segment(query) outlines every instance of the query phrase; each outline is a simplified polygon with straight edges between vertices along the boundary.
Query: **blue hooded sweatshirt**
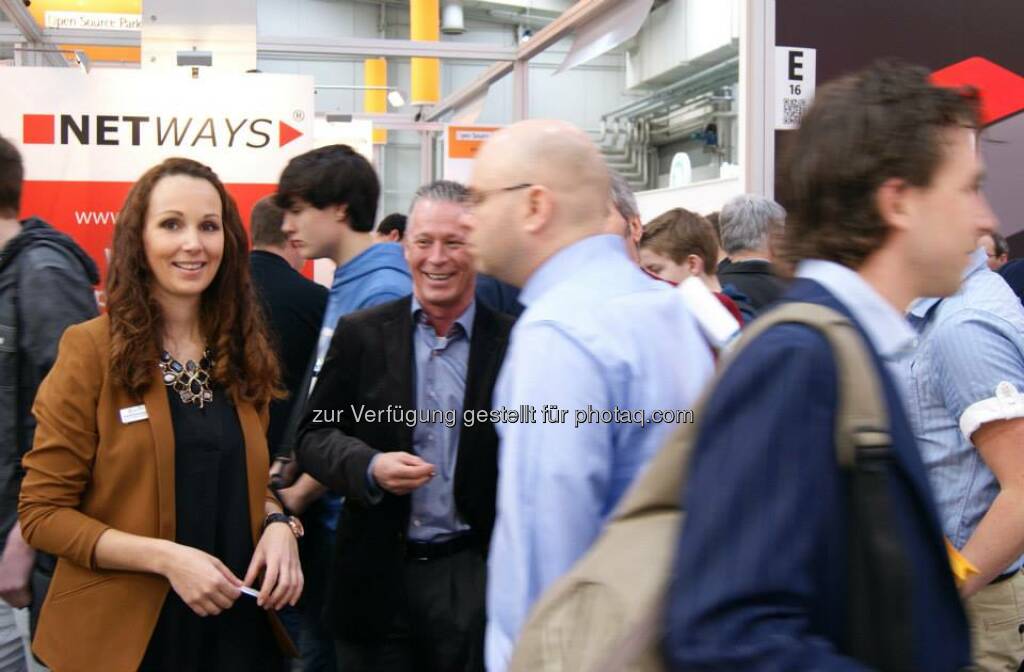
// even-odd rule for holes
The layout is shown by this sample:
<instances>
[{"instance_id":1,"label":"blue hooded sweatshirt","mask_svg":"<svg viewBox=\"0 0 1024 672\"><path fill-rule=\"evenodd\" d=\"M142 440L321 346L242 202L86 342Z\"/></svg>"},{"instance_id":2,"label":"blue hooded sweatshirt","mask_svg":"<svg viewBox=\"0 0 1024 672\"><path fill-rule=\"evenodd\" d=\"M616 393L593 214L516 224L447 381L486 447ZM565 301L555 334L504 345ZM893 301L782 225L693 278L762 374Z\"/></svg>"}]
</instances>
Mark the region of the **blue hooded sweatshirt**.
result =
<instances>
[{"instance_id":1,"label":"blue hooded sweatshirt","mask_svg":"<svg viewBox=\"0 0 1024 672\"><path fill-rule=\"evenodd\" d=\"M336 269L330 291L317 347L317 356L314 364L313 379L317 377L322 366L339 319L350 313L408 296L412 291L411 276L400 244L390 242L375 244ZM323 524L330 530L335 530L342 503L342 499L329 495L324 498Z\"/></svg>"},{"instance_id":2,"label":"blue hooded sweatshirt","mask_svg":"<svg viewBox=\"0 0 1024 672\"><path fill-rule=\"evenodd\" d=\"M404 297L412 292L411 277L400 243L387 242L373 245L336 269L325 312L317 347L317 355L313 374L318 376L339 319L350 313Z\"/></svg>"}]
</instances>

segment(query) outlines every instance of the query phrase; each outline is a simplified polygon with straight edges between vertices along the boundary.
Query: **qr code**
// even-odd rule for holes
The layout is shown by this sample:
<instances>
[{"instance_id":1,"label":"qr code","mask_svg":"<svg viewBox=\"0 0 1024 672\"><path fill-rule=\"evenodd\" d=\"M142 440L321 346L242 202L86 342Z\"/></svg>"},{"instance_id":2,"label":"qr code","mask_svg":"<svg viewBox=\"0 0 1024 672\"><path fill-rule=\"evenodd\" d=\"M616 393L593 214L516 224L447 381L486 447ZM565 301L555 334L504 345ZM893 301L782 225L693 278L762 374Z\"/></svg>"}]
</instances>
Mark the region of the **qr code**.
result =
<instances>
[{"instance_id":1,"label":"qr code","mask_svg":"<svg viewBox=\"0 0 1024 672\"><path fill-rule=\"evenodd\" d=\"M789 98L783 99L783 123L786 125L799 125L808 104L807 99Z\"/></svg>"}]
</instances>

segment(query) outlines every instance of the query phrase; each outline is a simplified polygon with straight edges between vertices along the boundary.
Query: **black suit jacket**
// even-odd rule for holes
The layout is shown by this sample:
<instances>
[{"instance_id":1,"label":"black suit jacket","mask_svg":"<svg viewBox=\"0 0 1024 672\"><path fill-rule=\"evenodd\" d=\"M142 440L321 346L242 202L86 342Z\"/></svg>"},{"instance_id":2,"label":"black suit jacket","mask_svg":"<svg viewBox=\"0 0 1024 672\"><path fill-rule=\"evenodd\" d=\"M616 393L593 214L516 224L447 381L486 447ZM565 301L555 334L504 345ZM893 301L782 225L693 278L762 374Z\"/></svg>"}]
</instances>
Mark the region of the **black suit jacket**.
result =
<instances>
[{"instance_id":1,"label":"black suit jacket","mask_svg":"<svg viewBox=\"0 0 1024 672\"><path fill-rule=\"evenodd\" d=\"M272 455L276 453L296 399L303 398L300 389L305 370L314 352L322 322L328 295L327 289L309 280L293 269L284 258L274 253L257 250L251 253L251 272L256 292L262 302L273 342L282 368L283 383L290 396L286 399L274 401L270 407L270 425L267 436L269 449Z\"/></svg>"},{"instance_id":2,"label":"black suit jacket","mask_svg":"<svg viewBox=\"0 0 1024 672\"><path fill-rule=\"evenodd\" d=\"M411 296L346 316L340 320L298 434L296 453L303 469L334 492L347 498L338 524L333 570L329 578L326 617L338 638L354 641L379 638L390 628L396 607L404 601L403 575L411 497L386 493L376 503L368 488L366 474L371 459L377 452L402 451L413 453L413 429L402 422L356 420L353 408L386 412L389 407L399 410L415 408L413 329ZM480 552L486 555L494 523L497 476L497 433L490 422L465 425L460 417L459 445L454 482L454 500L460 516L471 528ZM506 351L513 319L477 303L471 339L463 412L491 409L493 388Z\"/></svg>"},{"instance_id":3,"label":"black suit jacket","mask_svg":"<svg viewBox=\"0 0 1024 672\"><path fill-rule=\"evenodd\" d=\"M788 283L776 275L771 264L766 261L754 260L735 262L730 259L725 259L718 265L717 274L721 286L732 285L746 296L750 305L755 311L759 311L780 299L788 287Z\"/></svg>"}]
</instances>

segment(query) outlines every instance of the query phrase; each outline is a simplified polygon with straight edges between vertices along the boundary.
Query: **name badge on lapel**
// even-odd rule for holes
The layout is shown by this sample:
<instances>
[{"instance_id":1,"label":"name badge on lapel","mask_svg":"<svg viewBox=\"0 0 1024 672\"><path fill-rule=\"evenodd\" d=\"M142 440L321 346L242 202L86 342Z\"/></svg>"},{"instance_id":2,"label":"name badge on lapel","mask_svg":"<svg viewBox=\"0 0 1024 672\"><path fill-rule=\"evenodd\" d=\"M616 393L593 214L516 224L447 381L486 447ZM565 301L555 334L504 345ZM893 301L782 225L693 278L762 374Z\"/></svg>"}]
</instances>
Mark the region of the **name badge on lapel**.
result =
<instances>
[{"instance_id":1,"label":"name badge on lapel","mask_svg":"<svg viewBox=\"0 0 1024 672\"><path fill-rule=\"evenodd\" d=\"M120 409L120 416L123 424L128 424L148 419L148 413L144 404Z\"/></svg>"}]
</instances>

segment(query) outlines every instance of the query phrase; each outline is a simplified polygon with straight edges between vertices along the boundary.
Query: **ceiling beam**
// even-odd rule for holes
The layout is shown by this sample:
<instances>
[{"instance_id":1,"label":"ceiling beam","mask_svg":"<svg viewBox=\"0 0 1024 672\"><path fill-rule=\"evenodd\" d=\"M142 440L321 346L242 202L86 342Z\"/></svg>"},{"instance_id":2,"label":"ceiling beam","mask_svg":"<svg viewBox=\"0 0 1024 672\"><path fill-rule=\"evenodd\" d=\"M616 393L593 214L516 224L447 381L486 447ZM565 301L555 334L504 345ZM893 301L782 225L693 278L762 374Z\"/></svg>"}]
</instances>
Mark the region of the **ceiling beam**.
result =
<instances>
[{"instance_id":1,"label":"ceiling beam","mask_svg":"<svg viewBox=\"0 0 1024 672\"><path fill-rule=\"evenodd\" d=\"M428 111L424 118L428 121L436 121L446 114L462 107L479 96L485 94L490 85L512 72L514 68L514 62L501 62L492 65L467 86L451 94Z\"/></svg>"},{"instance_id":2,"label":"ceiling beam","mask_svg":"<svg viewBox=\"0 0 1024 672\"><path fill-rule=\"evenodd\" d=\"M257 39L257 50L260 57L272 58L276 56L351 56L432 57L447 60L462 60L491 61L510 60L515 57L516 49L489 44L443 41L438 42L350 37L329 39L321 38L302 38L291 36L274 36L260 35Z\"/></svg>"},{"instance_id":3,"label":"ceiling beam","mask_svg":"<svg viewBox=\"0 0 1024 672\"><path fill-rule=\"evenodd\" d=\"M30 48L46 50L40 54L49 66L68 67L68 63L62 54L56 51L56 47L46 39L42 31L29 12L22 0L0 0L0 10L7 16L19 33L20 37L17 41L24 41Z\"/></svg>"},{"instance_id":4,"label":"ceiling beam","mask_svg":"<svg viewBox=\"0 0 1024 672\"><path fill-rule=\"evenodd\" d=\"M567 36L577 28L589 22L604 12L618 5L621 0L580 0L545 27L535 33L530 40L520 45L517 54L517 60L529 60Z\"/></svg>"},{"instance_id":5,"label":"ceiling beam","mask_svg":"<svg viewBox=\"0 0 1024 672\"><path fill-rule=\"evenodd\" d=\"M494 83L513 71L515 67L515 62L526 62L567 36L576 29L617 5L620 0L580 0L545 27L536 32L531 39L518 47L513 62L494 64L466 87L450 95L429 111L426 116L427 121L435 121L452 111L456 110L485 92Z\"/></svg>"},{"instance_id":6,"label":"ceiling beam","mask_svg":"<svg viewBox=\"0 0 1024 672\"><path fill-rule=\"evenodd\" d=\"M485 8L527 12L536 13L541 13L545 15L557 15L567 10L573 4L572 0L465 0L465 7L470 8Z\"/></svg>"},{"instance_id":7,"label":"ceiling beam","mask_svg":"<svg viewBox=\"0 0 1024 672\"><path fill-rule=\"evenodd\" d=\"M259 57L274 58L307 58L313 60L319 56L386 56L407 58L415 56L434 57L449 60L496 61L512 60L516 53L515 47L506 47L488 44L443 41L435 42L351 37L328 39L260 35L257 39L257 49ZM38 31L39 39L50 44L129 47L138 47L140 43L140 31L49 29ZM25 39L19 28L0 25L0 42L19 42ZM12 0L0 0L4 4Z\"/></svg>"}]
</instances>

